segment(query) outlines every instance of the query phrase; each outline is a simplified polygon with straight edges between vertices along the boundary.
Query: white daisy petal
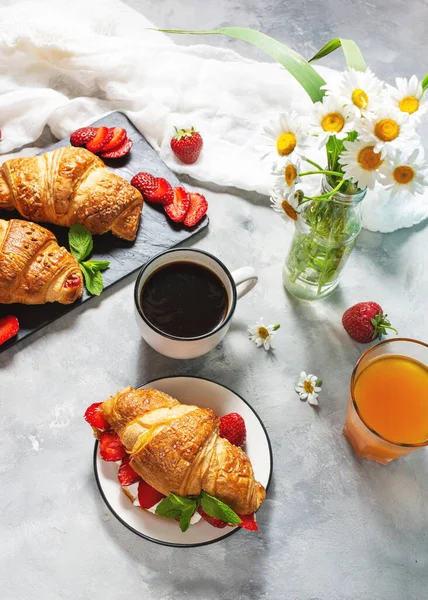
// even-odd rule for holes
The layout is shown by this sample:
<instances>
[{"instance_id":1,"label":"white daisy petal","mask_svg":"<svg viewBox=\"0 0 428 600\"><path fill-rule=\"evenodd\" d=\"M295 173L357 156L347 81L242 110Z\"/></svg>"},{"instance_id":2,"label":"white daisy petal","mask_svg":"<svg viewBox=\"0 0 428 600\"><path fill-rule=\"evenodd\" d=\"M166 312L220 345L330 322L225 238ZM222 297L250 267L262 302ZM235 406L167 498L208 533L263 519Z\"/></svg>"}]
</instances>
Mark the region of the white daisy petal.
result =
<instances>
[{"instance_id":1,"label":"white daisy petal","mask_svg":"<svg viewBox=\"0 0 428 600\"><path fill-rule=\"evenodd\" d=\"M317 398L318 397L317 394L313 393L311 394L309 394L307 399L309 403L309 404L314 405L319 405Z\"/></svg>"}]
</instances>

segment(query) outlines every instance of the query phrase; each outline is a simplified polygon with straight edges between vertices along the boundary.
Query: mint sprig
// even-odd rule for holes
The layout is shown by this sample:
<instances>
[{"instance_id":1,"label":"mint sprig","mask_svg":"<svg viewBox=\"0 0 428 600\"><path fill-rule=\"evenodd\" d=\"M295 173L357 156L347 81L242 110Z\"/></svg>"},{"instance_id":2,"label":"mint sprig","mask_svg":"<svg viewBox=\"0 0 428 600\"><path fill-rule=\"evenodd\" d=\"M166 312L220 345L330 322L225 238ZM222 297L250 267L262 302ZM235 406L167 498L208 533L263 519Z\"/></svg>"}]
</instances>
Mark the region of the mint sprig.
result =
<instances>
[{"instance_id":1,"label":"mint sprig","mask_svg":"<svg viewBox=\"0 0 428 600\"><path fill-rule=\"evenodd\" d=\"M222 520L231 525L238 525L241 521L240 517L227 505L216 498L203 491L199 496L182 497L172 493L162 500L156 508L156 514L165 518L173 518L179 520L181 531L184 532L189 528L191 518L194 513L200 506L204 512L213 517Z\"/></svg>"},{"instance_id":2,"label":"mint sprig","mask_svg":"<svg viewBox=\"0 0 428 600\"><path fill-rule=\"evenodd\" d=\"M79 263L84 277L86 289L93 295L100 295L104 287L104 282L101 272L109 267L110 262L105 260L101 261L95 260L83 260L91 254L93 247L93 242L92 235L88 229L82 225L78 224L73 224L69 231L68 239L71 253Z\"/></svg>"}]
</instances>

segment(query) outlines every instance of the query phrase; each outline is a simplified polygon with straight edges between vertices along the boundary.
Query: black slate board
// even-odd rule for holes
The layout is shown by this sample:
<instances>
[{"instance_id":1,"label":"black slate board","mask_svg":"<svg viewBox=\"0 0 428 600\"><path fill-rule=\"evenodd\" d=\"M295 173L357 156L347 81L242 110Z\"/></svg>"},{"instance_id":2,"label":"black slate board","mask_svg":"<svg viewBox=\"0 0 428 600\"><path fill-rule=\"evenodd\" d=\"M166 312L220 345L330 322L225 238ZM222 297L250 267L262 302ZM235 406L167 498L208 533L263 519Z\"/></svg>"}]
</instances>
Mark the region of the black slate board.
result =
<instances>
[{"instance_id":1,"label":"black slate board","mask_svg":"<svg viewBox=\"0 0 428 600\"><path fill-rule=\"evenodd\" d=\"M135 271L155 255L184 241L208 225L208 217L204 217L202 221L193 228L189 229L180 224L175 224L167 218L161 207L144 203L140 225L135 242L128 242L115 237L110 233L100 236L94 236L94 251L91 258L109 260L111 265L103 274L106 289ZM123 113L114 112L95 122L92 126L124 127L133 142L132 151L124 159L105 160L105 165L128 181L139 171L146 171L165 178L174 186L180 185L179 180ZM20 330L14 338L0 346L0 353L90 299L91 297L85 290L81 299L71 305L63 305L56 303L29 306L20 304L0 305L0 318L10 314L15 315L20 323ZM68 248L68 229L48 224L41 224L53 232L57 238L59 245ZM16 212L0 211L0 218L8 220L12 218L23 218ZM43 153L69 144L69 137L48 147Z\"/></svg>"}]
</instances>

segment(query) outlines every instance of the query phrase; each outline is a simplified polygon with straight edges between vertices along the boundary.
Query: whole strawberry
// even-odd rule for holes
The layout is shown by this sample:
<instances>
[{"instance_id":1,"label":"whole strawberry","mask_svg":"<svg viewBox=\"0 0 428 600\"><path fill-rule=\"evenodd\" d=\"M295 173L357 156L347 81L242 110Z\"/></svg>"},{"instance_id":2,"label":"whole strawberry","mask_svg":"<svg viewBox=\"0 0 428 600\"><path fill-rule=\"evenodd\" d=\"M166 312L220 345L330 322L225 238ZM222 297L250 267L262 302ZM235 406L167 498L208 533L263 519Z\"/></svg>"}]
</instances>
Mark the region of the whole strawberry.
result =
<instances>
[{"instance_id":1,"label":"whole strawberry","mask_svg":"<svg viewBox=\"0 0 428 600\"><path fill-rule=\"evenodd\" d=\"M236 446L242 447L244 445L246 437L246 428L244 419L237 413L230 413L220 418L219 436L226 439L231 443Z\"/></svg>"},{"instance_id":2,"label":"whole strawberry","mask_svg":"<svg viewBox=\"0 0 428 600\"><path fill-rule=\"evenodd\" d=\"M386 315L380 305L375 302L370 301L368 302L360 302L346 310L342 317L342 322L343 326L352 339L360 343L368 343L378 339L382 340L382 336L386 334L388 329L392 330L398 333L396 329L392 327Z\"/></svg>"},{"instance_id":3,"label":"whole strawberry","mask_svg":"<svg viewBox=\"0 0 428 600\"><path fill-rule=\"evenodd\" d=\"M201 135L193 127L190 129L181 129L179 130L175 127L176 132L175 136L171 139L170 144L172 150L179 160L186 164L192 164L196 162L202 149L203 142Z\"/></svg>"}]
</instances>

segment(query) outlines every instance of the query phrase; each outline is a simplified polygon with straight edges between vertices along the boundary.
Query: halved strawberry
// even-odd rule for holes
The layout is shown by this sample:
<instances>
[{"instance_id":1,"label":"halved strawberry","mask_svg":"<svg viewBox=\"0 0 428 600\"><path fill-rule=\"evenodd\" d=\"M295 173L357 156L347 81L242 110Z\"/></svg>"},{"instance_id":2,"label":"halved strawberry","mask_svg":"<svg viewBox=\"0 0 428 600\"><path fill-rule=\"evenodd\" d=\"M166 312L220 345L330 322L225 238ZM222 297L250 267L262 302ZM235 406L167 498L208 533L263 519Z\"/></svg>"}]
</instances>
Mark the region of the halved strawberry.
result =
<instances>
[{"instance_id":1,"label":"halved strawberry","mask_svg":"<svg viewBox=\"0 0 428 600\"><path fill-rule=\"evenodd\" d=\"M198 512L203 518L205 520L213 526L219 528L223 528L227 526L227 523L219 519L210 516L200 507L199 506L198 511Z\"/></svg>"},{"instance_id":2,"label":"halved strawberry","mask_svg":"<svg viewBox=\"0 0 428 600\"><path fill-rule=\"evenodd\" d=\"M130 460L130 456L127 454L122 460L121 464L118 471L118 477L119 483L123 486L128 486L139 481L140 477L129 464Z\"/></svg>"},{"instance_id":3,"label":"halved strawberry","mask_svg":"<svg viewBox=\"0 0 428 600\"><path fill-rule=\"evenodd\" d=\"M237 515L241 518L241 522L238 526L246 529L252 531L258 531L258 527L255 516L255 513L252 513L248 515Z\"/></svg>"},{"instance_id":4,"label":"halved strawberry","mask_svg":"<svg viewBox=\"0 0 428 600\"><path fill-rule=\"evenodd\" d=\"M156 490L146 482L143 480L141 480L138 487L138 499L139 503L142 508L147 509L152 507L166 497Z\"/></svg>"},{"instance_id":5,"label":"halved strawberry","mask_svg":"<svg viewBox=\"0 0 428 600\"><path fill-rule=\"evenodd\" d=\"M173 190L171 186L168 181L163 178L155 178L153 182L153 186L146 189L145 197L148 201L161 204L166 205L170 204L173 200Z\"/></svg>"},{"instance_id":6,"label":"halved strawberry","mask_svg":"<svg viewBox=\"0 0 428 600\"><path fill-rule=\"evenodd\" d=\"M105 432L101 434L99 441L101 458L106 461L118 461L122 459L126 454L126 450L119 437L116 433L112 432Z\"/></svg>"},{"instance_id":7,"label":"halved strawberry","mask_svg":"<svg viewBox=\"0 0 428 600\"><path fill-rule=\"evenodd\" d=\"M124 156L129 153L133 144L132 140L131 140L126 137L122 144L114 150L107 152L102 152L100 157L111 159L116 158L120 158Z\"/></svg>"},{"instance_id":8,"label":"halved strawberry","mask_svg":"<svg viewBox=\"0 0 428 600\"><path fill-rule=\"evenodd\" d=\"M103 148L103 153L108 152L115 150L121 146L127 137L127 133L125 129L116 127L117 128L111 128L113 135L111 139Z\"/></svg>"},{"instance_id":9,"label":"halved strawberry","mask_svg":"<svg viewBox=\"0 0 428 600\"><path fill-rule=\"evenodd\" d=\"M203 217L206 213L208 208L208 203L204 196L198 193L190 193L190 205L185 217L184 221L184 225L191 227L197 224Z\"/></svg>"},{"instance_id":10,"label":"halved strawberry","mask_svg":"<svg viewBox=\"0 0 428 600\"><path fill-rule=\"evenodd\" d=\"M70 135L70 144L76 147L81 147L86 145L90 140L94 138L97 132L98 128L90 127L85 127L78 129Z\"/></svg>"},{"instance_id":11,"label":"halved strawberry","mask_svg":"<svg viewBox=\"0 0 428 600\"><path fill-rule=\"evenodd\" d=\"M19 323L17 317L10 315L0 319L0 345L16 335L20 328Z\"/></svg>"},{"instance_id":12,"label":"halved strawberry","mask_svg":"<svg viewBox=\"0 0 428 600\"><path fill-rule=\"evenodd\" d=\"M86 144L87 149L93 153L97 153L101 151L113 137L113 131L109 128L103 126L98 128L96 135Z\"/></svg>"},{"instance_id":13,"label":"halved strawberry","mask_svg":"<svg viewBox=\"0 0 428 600\"><path fill-rule=\"evenodd\" d=\"M182 187L175 187L173 190L173 200L168 205L164 205L164 209L169 218L175 222L182 222L185 217L190 205L190 194Z\"/></svg>"},{"instance_id":14,"label":"halved strawberry","mask_svg":"<svg viewBox=\"0 0 428 600\"><path fill-rule=\"evenodd\" d=\"M97 402L89 406L85 412L84 417L87 422L94 428L103 431L110 429L110 426L108 422L105 418L100 409L102 402Z\"/></svg>"}]
</instances>

